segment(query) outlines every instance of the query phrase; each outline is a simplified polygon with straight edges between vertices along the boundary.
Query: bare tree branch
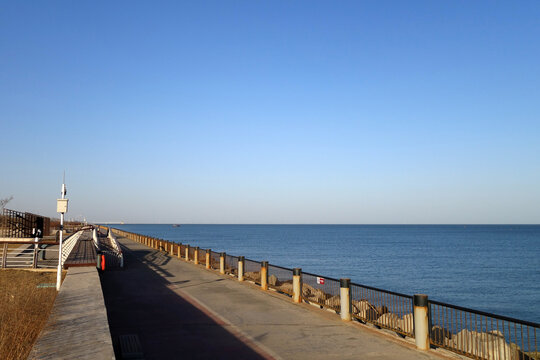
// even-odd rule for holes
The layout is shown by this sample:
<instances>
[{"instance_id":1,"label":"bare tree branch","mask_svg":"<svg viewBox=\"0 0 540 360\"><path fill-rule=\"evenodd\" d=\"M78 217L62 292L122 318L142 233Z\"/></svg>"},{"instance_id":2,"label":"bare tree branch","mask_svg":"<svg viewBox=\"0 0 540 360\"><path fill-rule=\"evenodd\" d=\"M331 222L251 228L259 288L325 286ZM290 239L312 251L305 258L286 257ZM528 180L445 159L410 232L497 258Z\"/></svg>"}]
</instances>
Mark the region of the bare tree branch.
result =
<instances>
[{"instance_id":1,"label":"bare tree branch","mask_svg":"<svg viewBox=\"0 0 540 360\"><path fill-rule=\"evenodd\" d=\"M3 210L6 205L13 199L13 196L10 196L10 197L2 199L0 199L0 210Z\"/></svg>"}]
</instances>

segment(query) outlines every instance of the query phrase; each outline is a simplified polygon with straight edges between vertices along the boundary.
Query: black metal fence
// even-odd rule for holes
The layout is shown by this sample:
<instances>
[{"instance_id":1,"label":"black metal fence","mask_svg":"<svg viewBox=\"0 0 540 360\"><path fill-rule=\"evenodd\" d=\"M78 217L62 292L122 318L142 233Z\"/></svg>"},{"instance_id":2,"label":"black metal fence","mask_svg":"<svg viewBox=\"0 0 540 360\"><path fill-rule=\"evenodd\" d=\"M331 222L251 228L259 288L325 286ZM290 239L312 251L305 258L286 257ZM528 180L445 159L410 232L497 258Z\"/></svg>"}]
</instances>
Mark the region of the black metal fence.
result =
<instances>
[{"instance_id":1,"label":"black metal fence","mask_svg":"<svg viewBox=\"0 0 540 360\"><path fill-rule=\"evenodd\" d=\"M476 359L539 359L539 325L534 323L488 313L435 301L429 301L430 337L430 343L435 346L445 348L454 352Z\"/></svg>"},{"instance_id":2,"label":"black metal fence","mask_svg":"<svg viewBox=\"0 0 540 360\"><path fill-rule=\"evenodd\" d=\"M292 296L293 294L293 284L292 286L293 278L293 271L292 269L270 264L268 266L268 286L271 288Z\"/></svg>"},{"instance_id":3,"label":"black metal fence","mask_svg":"<svg viewBox=\"0 0 540 360\"><path fill-rule=\"evenodd\" d=\"M312 303L316 303L322 307L332 309L338 311L340 310L340 283L338 279L332 278L304 272L302 274L302 295L303 299Z\"/></svg>"},{"instance_id":4,"label":"black metal fence","mask_svg":"<svg viewBox=\"0 0 540 360\"><path fill-rule=\"evenodd\" d=\"M406 336L414 337L413 312L412 296L354 283L351 284L352 316L363 322L370 323L380 327L389 329Z\"/></svg>"},{"instance_id":5,"label":"black metal fence","mask_svg":"<svg viewBox=\"0 0 540 360\"><path fill-rule=\"evenodd\" d=\"M261 274L260 276L261 263L257 261L248 259L246 258L244 262L244 275L245 279L255 282L256 284L260 284L261 282Z\"/></svg>"},{"instance_id":6,"label":"black metal fence","mask_svg":"<svg viewBox=\"0 0 540 360\"><path fill-rule=\"evenodd\" d=\"M226 253L225 260L225 273L231 275L237 276L238 274L238 257L227 254Z\"/></svg>"}]
</instances>

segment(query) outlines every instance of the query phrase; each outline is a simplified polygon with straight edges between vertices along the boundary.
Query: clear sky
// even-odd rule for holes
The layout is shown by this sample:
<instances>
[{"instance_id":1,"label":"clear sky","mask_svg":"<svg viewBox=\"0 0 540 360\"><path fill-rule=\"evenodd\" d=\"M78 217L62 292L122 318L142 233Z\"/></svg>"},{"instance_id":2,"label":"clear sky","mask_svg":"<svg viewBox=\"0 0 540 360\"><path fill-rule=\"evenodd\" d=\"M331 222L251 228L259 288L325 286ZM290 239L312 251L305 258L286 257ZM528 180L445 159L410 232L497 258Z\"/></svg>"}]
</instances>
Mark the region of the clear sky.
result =
<instances>
[{"instance_id":1,"label":"clear sky","mask_svg":"<svg viewBox=\"0 0 540 360\"><path fill-rule=\"evenodd\" d=\"M70 206L68 218L86 217L91 221L202 223L540 223L540 1L193 1L0 1L0 132L1 136L0 197L15 196L8 207L53 216L65 168Z\"/></svg>"}]
</instances>

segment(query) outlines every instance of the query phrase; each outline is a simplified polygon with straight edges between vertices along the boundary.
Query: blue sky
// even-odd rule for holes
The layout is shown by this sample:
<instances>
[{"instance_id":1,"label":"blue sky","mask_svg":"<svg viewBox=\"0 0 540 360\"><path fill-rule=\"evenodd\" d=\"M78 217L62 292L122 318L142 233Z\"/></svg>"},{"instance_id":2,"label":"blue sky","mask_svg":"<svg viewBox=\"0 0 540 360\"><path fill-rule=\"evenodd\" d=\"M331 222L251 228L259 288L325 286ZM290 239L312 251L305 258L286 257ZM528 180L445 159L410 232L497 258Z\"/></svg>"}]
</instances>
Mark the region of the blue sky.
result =
<instances>
[{"instance_id":1,"label":"blue sky","mask_svg":"<svg viewBox=\"0 0 540 360\"><path fill-rule=\"evenodd\" d=\"M65 168L71 209L67 215L96 221L216 223L540 223L540 2L448 1L221 1L98 1L0 1L0 128L2 147L0 197L15 196L8 207L53 216Z\"/></svg>"}]
</instances>

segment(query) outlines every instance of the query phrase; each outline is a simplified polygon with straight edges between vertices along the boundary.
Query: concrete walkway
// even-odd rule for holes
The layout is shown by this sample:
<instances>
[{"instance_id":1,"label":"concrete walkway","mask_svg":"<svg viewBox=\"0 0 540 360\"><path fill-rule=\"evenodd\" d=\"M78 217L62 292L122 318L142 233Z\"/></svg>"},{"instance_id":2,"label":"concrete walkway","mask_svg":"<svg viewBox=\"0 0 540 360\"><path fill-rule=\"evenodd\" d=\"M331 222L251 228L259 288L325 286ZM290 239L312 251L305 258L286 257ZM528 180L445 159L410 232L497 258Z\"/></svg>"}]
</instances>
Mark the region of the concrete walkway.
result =
<instances>
[{"instance_id":1,"label":"concrete walkway","mask_svg":"<svg viewBox=\"0 0 540 360\"><path fill-rule=\"evenodd\" d=\"M114 354L99 277L96 267L77 267L69 269L65 279L55 300L54 307L45 327L41 332L29 355L29 359L94 359L107 360L114 359Z\"/></svg>"},{"instance_id":2,"label":"concrete walkway","mask_svg":"<svg viewBox=\"0 0 540 360\"><path fill-rule=\"evenodd\" d=\"M357 323L343 323L339 316L306 304L293 304L288 297L270 291L264 292L253 285L238 282L229 276L223 276L197 265L183 261L124 238L117 238L123 247L126 260L126 270L106 272L101 275L104 296L117 357L122 359L120 339L129 336L139 342L139 358L153 359L176 358L261 359L265 358L298 359L441 359L433 352L418 352L412 344Z\"/></svg>"}]
</instances>

